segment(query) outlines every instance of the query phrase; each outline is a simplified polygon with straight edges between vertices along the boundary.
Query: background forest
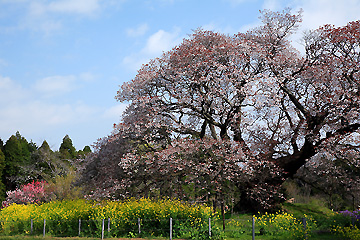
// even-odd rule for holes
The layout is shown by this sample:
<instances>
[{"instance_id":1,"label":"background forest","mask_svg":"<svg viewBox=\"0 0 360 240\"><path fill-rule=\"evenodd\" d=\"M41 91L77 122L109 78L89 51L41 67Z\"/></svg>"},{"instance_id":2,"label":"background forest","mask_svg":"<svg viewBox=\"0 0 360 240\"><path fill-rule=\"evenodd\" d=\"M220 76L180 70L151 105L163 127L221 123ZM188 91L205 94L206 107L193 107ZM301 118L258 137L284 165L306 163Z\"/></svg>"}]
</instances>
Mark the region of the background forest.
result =
<instances>
[{"instance_id":1,"label":"background forest","mask_svg":"<svg viewBox=\"0 0 360 240\"><path fill-rule=\"evenodd\" d=\"M18 131L17 133L13 135L4 143L0 138L0 177L1 175L0 191L1 201L4 201L6 197L6 192L13 191L17 188L34 181L42 181L51 182L57 177L70 175L78 169L80 168L81 162L91 151L90 146L85 146L83 150L76 150L69 135L65 135L58 151L53 151L45 139L41 145L42 146L37 146L34 142L26 140Z\"/></svg>"}]
</instances>

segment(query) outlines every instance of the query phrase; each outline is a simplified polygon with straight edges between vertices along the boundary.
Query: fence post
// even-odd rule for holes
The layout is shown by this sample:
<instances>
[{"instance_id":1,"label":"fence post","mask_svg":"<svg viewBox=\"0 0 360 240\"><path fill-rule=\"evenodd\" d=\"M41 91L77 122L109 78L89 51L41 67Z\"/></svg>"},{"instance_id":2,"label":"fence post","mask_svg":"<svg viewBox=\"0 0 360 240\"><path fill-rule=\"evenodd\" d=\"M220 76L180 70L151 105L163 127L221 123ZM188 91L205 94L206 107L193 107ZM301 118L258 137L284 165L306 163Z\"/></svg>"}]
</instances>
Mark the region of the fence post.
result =
<instances>
[{"instance_id":1,"label":"fence post","mask_svg":"<svg viewBox=\"0 0 360 240\"><path fill-rule=\"evenodd\" d=\"M81 219L79 219L78 233L78 234L80 238L81 230Z\"/></svg>"},{"instance_id":2,"label":"fence post","mask_svg":"<svg viewBox=\"0 0 360 240\"><path fill-rule=\"evenodd\" d=\"M172 218L170 218L170 240L172 240Z\"/></svg>"},{"instance_id":3,"label":"fence post","mask_svg":"<svg viewBox=\"0 0 360 240\"><path fill-rule=\"evenodd\" d=\"M141 227L140 218L138 218L138 233L141 234Z\"/></svg>"},{"instance_id":4,"label":"fence post","mask_svg":"<svg viewBox=\"0 0 360 240\"><path fill-rule=\"evenodd\" d=\"M302 220L304 228L304 239L307 240L308 239L307 236L307 229L306 222L306 218L302 218Z\"/></svg>"},{"instance_id":5,"label":"fence post","mask_svg":"<svg viewBox=\"0 0 360 240\"><path fill-rule=\"evenodd\" d=\"M211 218L209 218L209 236L211 239Z\"/></svg>"},{"instance_id":6,"label":"fence post","mask_svg":"<svg viewBox=\"0 0 360 240\"><path fill-rule=\"evenodd\" d=\"M31 219L31 229L30 233L32 236L33 232L33 219Z\"/></svg>"},{"instance_id":7,"label":"fence post","mask_svg":"<svg viewBox=\"0 0 360 240\"><path fill-rule=\"evenodd\" d=\"M110 232L110 222L111 224L110 218L108 218L108 232Z\"/></svg>"},{"instance_id":8,"label":"fence post","mask_svg":"<svg viewBox=\"0 0 360 240\"><path fill-rule=\"evenodd\" d=\"M105 219L102 219L102 230L101 239L103 240L104 238L104 223Z\"/></svg>"},{"instance_id":9,"label":"fence post","mask_svg":"<svg viewBox=\"0 0 360 240\"><path fill-rule=\"evenodd\" d=\"M256 218L252 217L252 240L255 240L255 219Z\"/></svg>"},{"instance_id":10,"label":"fence post","mask_svg":"<svg viewBox=\"0 0 360 240\"><path fill-rule=\"evenodd\" d=\"M45 237L46 227L46 219L44 219L43 230L43 237Z\"/></svg>"}]
</instances>

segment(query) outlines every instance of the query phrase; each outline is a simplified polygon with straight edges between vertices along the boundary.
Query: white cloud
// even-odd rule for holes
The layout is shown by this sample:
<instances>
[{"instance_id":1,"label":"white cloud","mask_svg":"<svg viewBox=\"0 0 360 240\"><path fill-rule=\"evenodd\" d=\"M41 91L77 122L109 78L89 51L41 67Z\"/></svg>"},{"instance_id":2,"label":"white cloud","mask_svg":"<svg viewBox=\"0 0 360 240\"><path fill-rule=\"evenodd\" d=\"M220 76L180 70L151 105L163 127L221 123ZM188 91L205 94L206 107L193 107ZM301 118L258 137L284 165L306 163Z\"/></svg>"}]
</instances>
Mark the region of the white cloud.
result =
<instances>
[{"instance_id":1,"label":"white cloud","mask_svg":"<svg viewBox=\"0 0 360 240\"><path fill-rule=\"evenodd\" d=\"M9 103L17 102L29 97L29 95L27 91L20 85L13 81L9 78L0 76L0 103L7 105L9 105Z\"/></svg>"},{"instance_id":2,"label":"white cloud","mask_svg":"<svg viewBox=\"0 0 360 240\"><path fill-rule=\"evenodd\" d=\"M83 72L85 73L82 73L79 75L79 79L85 82L93 82L96 78L96 76L91 73L87 72Z\"/></svg>"},{"instance_id":3,"label":"white cloud","mask_svg":"<svg viewBox=\"0 0 360 240\"><path fill-rule=\"evenodd\" d=\"M61 136L71 132L70 129L77 129L85 133L87 129L83 129L84 124L91 125L91 119L95 119L100 114L98 109L92 107L81 103L67 104L57 104L29 98L21 102L15 102L6 105L2 103L0 104L2 111L0 111L0 135L3 140L15 133L16 131L20 131L25 136L34 136L34 140L38 141L38 138L45 139L50 139L55 136L59 139L55 142L59 143L61 139ZM95 139L88 139L88 144L91 144ZM90 127L94 128L96 126L93 125Z\"/></svg>"},{"instance_id":4,"label":"white cloud","mask_svg":"<svg viewBox=\"0 0 360 240\"><path fill-rule=\"evenodd\" d=\"M117 119L119 120L122 114L125 110L127 106L127 104L125 104L121 103L121 104L116 105L104 111L103 117L109 119Z\"/></svg>"},{"instance_id":5,"label":"white cloud","mask_svg":"<svg viewBox=\"0 0 360 240\"><path fill-rule=\"evenodd\" d=\"M303 32L307 30L313 30L317 28L326 24L331 24L337 26L342 26L347 24L348 22L358 20L360 17L360 0L344 0L340 1L336 0L294 0L290 1L286 0L265 0L263 4L263 9L268 9L274 11L280 11L287 7L292 8L293 12L303 9L303 21L300 25L299 31L291 38L295 47L302 52L304 52L301 40L303 36Z\"/></svg>"},{"instance_id":6,"label":"white cloud","mask_svg":"<svg viewBox=\"0 0 360 240\"><path fill-rule=\"evenodd\" d=\"M168 32L163 30L160 30L153 34L148 38L144 47L140 52L132 54L133 55L128 56L123 59L123 63L129 67L134 70L138 69L143 64L150 60L151 58L158 57L164 52L170 50L181 42L182 38L180 35L180 28L175 28L172 32Z\"/></svg>"},{"instance_id":7,"label":"white cloud","mask_svg":"<svg viewBox=\"0 0 360 240\"><path fill-rule=\"evenodd\" d=\"M340 1L336 0L294 0L290 1L284 0L265 0L263 4L263 9L269 9L275 11L281 10L286 7L290 7L294 10L299 10L300 8L304 10L303 17L303 22L302 24L303 28L313 29L326 24L333 24L337 26L345 25L347 22L351 21L358 20L360 16L360 0L344 0Z\"/></svg>"},{"instance_id":8,"label":"white cloud","mask_svg":"<svg viewBox=\"0 0 360 240\"><path fill-rule=\"evenodd\" d=\"M225 0L227 1L234 5L237 5L242 4L246 2L254 2L257 0Z\"/></svg>"},{"instance_id":9,"label":"white cloud","mask_svg":"<svg viewBox=\"0 0 360 240\"><path fill-rule=\"evenodd\" d=\"M176 29L172 32L167 32L163 30L160 30L148 38L147 43L143 51L148 54L153 55L160 54L164 51L170 50L173 47L179 42L179 29Z\"/></svg>"},{"instance_id":10,"label":"white cloud","mask_svg":"<svg viewBox=\"0 0 360 240\"><path fill-rule=\"evenodd\" d=\"M105 9L112 7L120 6L123 2L123 0L119 0L116 4L111 0L10 0L0 0L0 4L4 4L9 5L12 13L16 8L16 12L22 12L18 19L16 28L21 29L27 29L44 32L46 36L57 32L62 29L63 29L65 21L69 19L69 17L95 17Z\"/></svg>"},{"instance_id":11,"label":"white cloud","mask_svg":"<svg viewBox=\"0 0 360 240\"><path fill-rule=\"evenodd\" d=\"M29 9L29 15L37 17L53 13L64 13L71 14L90 15L100 9L100 5L98 0L58 0L56 1L45 2L41 1L34 1L30 2Z\"/></svg>"},{"instance_id":12,"label":"white cloud","mask_svg":"<svg viewBox=\"0 0 360 240\"><path fill-rule=\"evenodd\" d=\"M30 2L28 7L29 11L28 9L29 12L28 12L30 16L40 16L46 13L46 5L40 2L34 1L35 2Z\"/></svg>"},{"instance_id":13,"label":"white cloud","mask_svg":"<svg viewBox=\"0 0 360 240\"><path fill-rule=\"evenodd\" d=\"M142 36L147 32L149 28L148 24L144 23L145 24L142 24L135 28L130 28L126 30L127 35L131 37L138 37Z\"/></svg>"},{"instance_id":14,"label":"white cloud","mask_svg":"<svg viewBox=\"0 0 360 240\"><path fill-rule=\"evenodd\" d=\"M74 143L79 144L81 148L86 145L90 144L98 138L111 131L111 124L119 121L122 111L126 109L126 104L120 104L113 106L96 106L74 100L73 96L69 95L61 101L57 101L52 98L43 98L44 94L58 91L64 93L71 89L73 82L90 81L94 81L94 76L90 73L86 73L77 75L48 77L40 80L32 87L26 89L20 84L10 78L0 76L0 136L4 141L13 134L18 131L29 140L32 139L40 144L45 139L53 144L58 145L65 134L77 135L78 139ZM43 84L42 88L38 86L38 90L35 86L41 83Z\"/></svg>"},{"instance_id":15,"label":"white cloud","mask_svg":"<svg viewBox=\"0 0 360 240\"><path fill-rule=\"evenodd\" d=\"M212 23L209 23L200 27L201 29L211 31L227 34L231 34L230 35L235 33L238 32L238 28L236 31L231 25L223 26L222 26L214 22L210 22Z\"/></svg>"},{"instance_id":16,"label":"white cloud","mask_svg":"<svg viewBox=\"0 0 360 240\"><path fill-rule=\"evenodd\" d=\"M62 76L60 75L47 77L37 80L31 88L36 91L40 96L47 97L52 97L59 96L70 93L77 89L81 87L86 83L95 81L96 76L90 73L85 72L78 75L72 75Z\"/></svg>"},{"instance_id":17,"label":"white cloud","mask_svg":"<svg viewBox=\"0 0 360 240\"><path fill-rule=\"evenodd\" d=\"M280 10L285 6L280 2L282 1L276 0L265 0L264 2L261 10L265 9L274 11L279 10Z\"/></svg>"},{"instance_id":18,"label":"white cloud","mask_svg":"<svg viewBox=\"0 0 360 240\"><path fill-rule=\"evenodd\" d=\"M48 11L54 12L65 13L86 14L91 14L98 10L100 7L98 0L60 0L62 1L57 1L49 3L47 7Z\"/></svg>"},{"instance_id":19,"label":"white cloud","mask_svg":"<svg viewBox=\"0 0 360 240\"><path fill-rule=\"evenodd\" d=\"M34 89L44 95L48 97L54 96L57 95L61 95L72 91L77 88L76 87L76 83L77 79L74 75L71 75L67 76L53 76L44 78L37 81L36 82L34 86Z\"/></svg>"},{"instance_id":20,"label":"white cloud","mask_svg":"<svg viewBox=\"0 0 360 240\"><path fill-rule=\"evenodd\" d=\"M350 21L358 20L360 17L360 1L356 0L344 0L340 1L332 0L318 0L316 1L304 0L298 2L297 8L303 8L304 11L303 26L309 29L313 29L326 24L332 24L338 26L346 25Z\"/></svg>"},{"instance_id":21,"label":"white cloud","mask_svg":"<svg viewBox=\"0 0 360 240\"><path fill-rule=\"evenodd\" d=\"M13 128L23 128L29 131L37 131L42 128L53 127L59 124L72 123L82 121L94 113L96 109L79 102L58 104L60 103L54 103L49 99L44 100L41 96L47 96L64 94L74 89L73 85L76 80L76 77L72 76L65 77L59 76L44 78L36 82L34 86L26 89L8 77L0 77L0 133L7 131L15 132Z\"/></svg>"}]
</instances>

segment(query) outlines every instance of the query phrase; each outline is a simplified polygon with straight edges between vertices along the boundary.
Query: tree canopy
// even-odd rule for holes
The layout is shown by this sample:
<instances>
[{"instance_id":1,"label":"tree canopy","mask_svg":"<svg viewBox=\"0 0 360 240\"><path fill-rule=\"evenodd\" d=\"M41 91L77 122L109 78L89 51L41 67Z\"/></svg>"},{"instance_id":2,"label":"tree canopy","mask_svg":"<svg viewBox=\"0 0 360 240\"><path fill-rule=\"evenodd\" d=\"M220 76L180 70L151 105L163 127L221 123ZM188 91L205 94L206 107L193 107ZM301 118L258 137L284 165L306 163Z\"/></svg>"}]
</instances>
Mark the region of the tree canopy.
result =
<instances>
[{"instance_id":1,"label":"tree canopy","mask_svg":"<svg viewBox=\"0 0 360 240\"><path fill-rule=\"evenodd\" d=\"M71 138L67 135L63 138L63 140L60 146L59 151L64 159L74 159L76 156L76 150L74 146L73 145Z\"/></svg>"},{"instance_id":2,"label":"tree canopy","mask_svg":"<svg viewBox=\"0 0 360 240\"><path fill-rule=\"evenodd\" d=\"M113 134L99 142L99 154L119 163L122 175L116 188L126 195L134 194L135 185L137 194L146 195L153 190L177 192L179 197L184 197L184 183L193 183L205 192L196 196L202 199L214 189L213 197L222 199L228 190L238 192L240 205L254 210L271 208L276 201L284 198L278 188L284 180L295 175L298 169L313 162L309 160L335 146L351 145L354 149L359 147L360 107L360 21L351 22L342 27L324 26L304 35L305 56L297 51L288 39L297 29L302 20L301 11L293 15L288 9L281 12L261 11L262 25L249 31L231 36L215 32L198 29L179 45L141 67L134 79L123 84L115 97L121 102L130 102L120 123L116 125ZM132 143L132 147L117 155L114 141L125 139ZM345 152L352 149L340 148ZM121 160L114 157L121 155Z\"/></svg>"}]
</instances>

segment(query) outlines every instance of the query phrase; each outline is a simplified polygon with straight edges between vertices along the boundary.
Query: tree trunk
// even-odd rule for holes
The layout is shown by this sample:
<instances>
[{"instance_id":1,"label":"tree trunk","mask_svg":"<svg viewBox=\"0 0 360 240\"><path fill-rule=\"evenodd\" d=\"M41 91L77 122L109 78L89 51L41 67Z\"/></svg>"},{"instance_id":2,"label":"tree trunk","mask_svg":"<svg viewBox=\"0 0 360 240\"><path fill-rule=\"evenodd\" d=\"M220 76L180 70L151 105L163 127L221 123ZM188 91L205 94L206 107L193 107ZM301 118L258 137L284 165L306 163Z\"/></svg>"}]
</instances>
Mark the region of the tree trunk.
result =
<instances>
[{"instance_id":1,"label":"tree trunk","mask_svg":"<svg viewBox=\"0 0 360 240\"><path fill-rule=\"evenodd\" d=\"M306 138L303 146L300 151L297 152L291 155L290 155L276 159L272 159L271 161L273 161L276 165L284 170L284 178L293 177L291 176L295 175L299 168L300 168L305 164L307 159L309 159L315 155L316 151L313 145L313 143Z\"/></svg>"},{"instance_id":2,"label":"tree trunk","mask_svg":"<svg viewBox=\"0 0 360 240\"><path fill-rule=\"evenodd\" d=\"M316 154L316 151L311 141L306 139L304 144L301 150L291 155L275 159L270 160L283 170L282 177L275 178L271 175L267 175L264 171L263 179L260 183L258 178L254 179L244 184L243 182L238 188L241 194L239 202L235 204L235 211L256 213L259 211L265 211L262 209L260 204L250 198L249 194L249 189L251 189L256 185L266 183L271 186L278 186L282 184L287 178L290 178L296 174L297 170L305 164L306 160L310 158Z\"/></svg>"}]
</instances>

